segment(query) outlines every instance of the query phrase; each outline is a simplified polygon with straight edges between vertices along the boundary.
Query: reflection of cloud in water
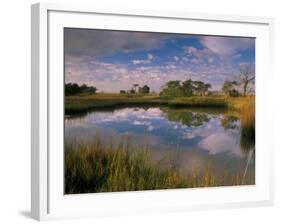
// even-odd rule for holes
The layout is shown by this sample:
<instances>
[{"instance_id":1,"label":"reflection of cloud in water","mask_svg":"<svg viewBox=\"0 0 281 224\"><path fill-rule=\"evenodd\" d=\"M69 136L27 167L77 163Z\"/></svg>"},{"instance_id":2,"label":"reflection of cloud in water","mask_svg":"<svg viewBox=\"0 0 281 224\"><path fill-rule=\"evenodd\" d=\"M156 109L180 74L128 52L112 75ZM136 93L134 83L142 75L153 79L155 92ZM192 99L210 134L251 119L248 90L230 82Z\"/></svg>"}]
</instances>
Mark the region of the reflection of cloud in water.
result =
<instances>
[{"instance_id":1,"label":"reflection of cloud in water","mask_svg":"<svg viewBox=\"0 0 281 224\"><path fill-rule=\"evenodd\" d=\"M152 120L158 119L163 120L163 112L158 108L150 108L146 110L141 108L135 109L137 108L123 108L125 109L115 110L115 111L111 113L105 112L96 112L87 116L86 119L90 121L92 123L102 123L111 122L118 121L116 122L126 121L130 121L135 118L139 119L133 122L136 122L133 124L137 125L141 125L141 122L145 125L146 125L144 122L140 121L141 120Z\"/></svg>"},{"instance_id":2,"label":"reflection of cloud in water","mask_svg":"<svg viewBox=\"0 0 281 224\"><path fill-rule=\"evenodd\" d=\"M174 125L173 129L178 129L179 126L178 125Z\"/></svg>"},{"instance_id":3,"label":"reflection of cloud in water","mask_svg":"<svg viewBox=\"0 0 281 224\"><path fill-rule=\"evenodd\" d=\"M182 138L185 139L192 139L196 137L199 137L204 138L210 135L218 130L217 124L219 124L219 120L217 119L210 119L210 120L208 123L201 126L192 128L184 127L184 130L182 134Z\"/></svg>"},{"instance_id":4,"label":"reflection of cloud in water","mask_svg":"<svg viewBox=\"0 0 281 224\"><path fill-rule=\"evenodd\" d=\"M186 139L191 139L196 137L197 135L193 132L186 132L185 134L184 132L183 138Z\"/></svg>"},{"instance_id":5,"label":"reflection of cloud in water","mask_svg":"<svg viewBox=\"0 0 281 224\"><path fill-rule=\"evenodd\" d=\"M118 124L126 122L128 126L129 129L129 125L142 126L144 126L146 131L150 132L154 130L158 127L155 122L159 121L163 121L164 119L162 110L159 108L149 108L146 110L142 108L126 108L122 109L116 110L110 113L108 112L95 112L90 114L85 117L84 121L84 125L87 124L94 125L92 124L103 125L111 123Z\"/></svg>"},{"instance_id":6,"label":"reflection of cloud in water","mask_svg":"<svg viewBox=\"0 0 281 224\"><path fill-rule=\"evenodd\" d=\"M222 132L218 132L211 134L199 142L199 147L200 146L205 149L211 154L226 153L232 153L238 155L240 155L239 140L237 136L230 132L226 132L220 131Z\"/></svg>"},{"instance_id":7,"label":"reflection of cloud in water","mask_svg":"<svg viewBox=\"0 0 281 224\"><path fill-rule=\"evenodd\" d=\"M130 133L135 139L134 141L142 135L146 135L149 131L149 135L157 138L158 142L153 141L151 145L155 144L160 147L168 146L173 147L178 146L188 148L200 148L208 151L210 155L213 155L221 153L230 153L234 155L240 156L239 137L239 130L235 129L225 130L221 125L222 115L213 115L209 114L209 120L201 125L197 126L189 126L179 121L171 120L167 119L165 112L159 108L140 108L135 107L131 108L127 108L117 109L111 112L102 112L98 111L88 114L82 118L70 120L66 119L66 133L75 133L76 137L80 136L79 132L90 137L97 128L104 129L111 129L120 134L120 135ZM181 109L183 117L185 114Z\"/></svg>"},{"instance_id":8,"label":"reflection of cloud in water","mask_svg":"<svg viewBox=\"0 0 281 224\"><path fill-rule=\"evenodd\" d=\"M227 129L223 126L221 121L225 116L206 112L208 120L198 112L193 112L191 109L155 108L144 108L133 107L129 108L116 109L112 111L95 111L80 117L65 118L65 143L81 143L90 144L95 142L95 136L99 136L102 143L106 144L111 143L117 147L122 141L128 141L131 150L137 150L144 146L148 146L151 151L153 157L156 161L161 160L161 164L174 164L184 170L192 173L195 171L204 171L209 166L214 169L217 175L221 175L221 171L232 172L237 172L237 170L244 167L244 159L239 144L240 136L239 132L240 123L237 121L237 128L231 129ZM193 119L198 122L192 122ZM195 117L196 113L200 114Z\"/></svg>"},{"instance_id":9,"label":"reflection of cloud in water","mask_svg":"<svg viewBox=\"0 0 281 224\"><path fill-rule=\"evenodd\" d=\"M133 123L135 125L151 125L151 122L146 121L142 121L134 120Z\"/></svg>"},{"instance_id":10,"label":"reflection of cloud in water","mask_svg":"<svg viewBox=\"0 0 281 224\"><path fill-rule=\"evenodd\" d=\"M152 124L150 123L152 122L146 121L142 121L134 120L133 123L135 125L147 126L147 130L150 131L152 131L154 128Z\"/></svg>"}]
</instances>

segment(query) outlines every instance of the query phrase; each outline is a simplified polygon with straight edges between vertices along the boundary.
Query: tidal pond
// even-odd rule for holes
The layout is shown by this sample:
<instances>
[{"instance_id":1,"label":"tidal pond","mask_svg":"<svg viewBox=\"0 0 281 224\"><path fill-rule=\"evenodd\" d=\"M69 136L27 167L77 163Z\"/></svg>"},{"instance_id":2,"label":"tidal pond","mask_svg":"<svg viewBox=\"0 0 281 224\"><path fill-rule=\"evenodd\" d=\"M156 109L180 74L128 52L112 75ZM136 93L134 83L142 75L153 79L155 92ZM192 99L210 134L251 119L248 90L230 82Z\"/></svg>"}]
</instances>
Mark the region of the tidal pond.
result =
<instances>
[{"instance_id":1,"label":"tidal pond","mask_svg":"<svg viewBox=\"0 0 281 224\"><path fill-rule=\"evenodd\" d=\"M131 107L115 108L93 111L83 115L66 116L65 121L65 144L72 145L82 144L87 145L94 144L97 135L103 144L119 145L121 141L126 141L129 150L137 150L144 146L149 148L153 159L159 166L168 167L176 167L189 174L204 172L208 169L212 170L212 174L218 178L223 178L223 185L231 185L233 176L239 175L245 184L255 184L255 156L253 144L248 144L252 148L245 148L241 142L247 140L241 138L241 126L238 114L233 113L220 109L177 108L161 107Z\"/></svg>"}]
</instances>

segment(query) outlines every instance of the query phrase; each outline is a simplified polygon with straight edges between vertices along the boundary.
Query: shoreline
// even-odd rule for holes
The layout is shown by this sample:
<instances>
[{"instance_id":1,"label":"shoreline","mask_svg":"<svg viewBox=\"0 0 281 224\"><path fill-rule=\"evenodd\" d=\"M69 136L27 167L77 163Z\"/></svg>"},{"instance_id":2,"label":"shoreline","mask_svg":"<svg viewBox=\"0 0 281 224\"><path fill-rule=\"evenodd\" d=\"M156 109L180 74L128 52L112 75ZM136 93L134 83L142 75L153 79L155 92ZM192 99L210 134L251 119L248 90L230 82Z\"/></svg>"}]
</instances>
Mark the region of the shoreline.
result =
<instances>
[{"instance_id":1,"label":"shoreline","mask_svg":"<svg viewBox=\"0 0 281 224\"><path fill-rule=\"evenodd\" d=\"M89 112L95 109L110 108L128 106L161 106L190 108L194 107L203 108L219 108L240 111L245 104L254 103L255 99L255 96L241 97L225 97L203 96L182 97L172 98L164 98L157 95L136 95L136 96L117 94L96 94L92 95L85 95L65 96L65 115L70 115Z\"/></svg>"}]
</instances>

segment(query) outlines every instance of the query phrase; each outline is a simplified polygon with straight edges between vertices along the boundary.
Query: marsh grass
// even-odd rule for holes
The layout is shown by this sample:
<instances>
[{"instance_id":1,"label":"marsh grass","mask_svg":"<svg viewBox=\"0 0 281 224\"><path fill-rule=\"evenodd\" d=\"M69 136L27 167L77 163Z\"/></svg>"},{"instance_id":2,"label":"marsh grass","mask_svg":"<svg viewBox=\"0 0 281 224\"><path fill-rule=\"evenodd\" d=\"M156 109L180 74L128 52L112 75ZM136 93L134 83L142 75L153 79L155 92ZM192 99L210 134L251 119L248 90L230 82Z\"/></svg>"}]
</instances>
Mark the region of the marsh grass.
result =
<instances>
[{"instance_id":1,"label":"marsh grass","mask_svg":"<svg viewBox=\"0 0 281 224\"><path fill-rule=\"evenodd\" d=\"M66 147L65 154L65 191L67 194L76 193L110 192L125 191L131 191L155 189L168 188L179 188L186 187L183 176L178 172L167 169L160 169L155 164L150 161L150 154L148 149L142 149L131 152L119 144L118 149L106 148L100 144L96 144L88 147L80 144L77 149Z\"/></svg>"},{"instance_id":2,"label":"marsh grass","mask_svg":"<svg viewBox=\"0 0 281 224\"><path fill-rule=\"evenodd\" d=\"M255 106L254 102L250 101L247 102L249 103L244 104L241 110L240 117L241 126L240 139L240 146L243 151L247 153L248 152L252 150L254 150L255 144Z\"/></svg>"},{"instance_id":3,"label":"marsh grass","mask_svg":"<svg viewBox=\"0 0 281 224\"><path fill-rule=\"evenodd\" d=\"M103 108L122 106L160 106L162 105L174 107L186 107L209 108L223 108L227 109L240 111L246 103L250 102L254 102L255 98L254 96L242 97L225 97L221 96L217 97L213 96L203 96L183 97L169 98L165 97L161 97L157 94L137 94L133 95L127 94L105 93L98 93L100 94L89 95L85 95L65 96L65 114L69 114L82 113L88 112L94 109Z\"/></svg>"},{"instance_id":4,"label":"marsh grass","mask_svg":"<svg viewBox=\"0 0 281 224\"><path fill-rule=\"evenodd\" d=\"M164 105L166 102L166 100L159 98L158 95L150 94L152 95L145 95L137 94L133 96L129 95L117 94L113 94L108 93L104 94L97 94L85 96L81 95L73 96L65 96L65 114L85 113L91 110L102 108L109 108L121 106L132 106L137 105L141 106L148 105Z\"/></svg>"},{"instance_id":5,"label":"marsh grass","mask_svg":"<svg viewBox=\"0 0 281 224\"><path fill-rule=\"evenodd\" d=\"M196 171L190 174L185 172L173 164L167 164L164 166L151 159L151 152L147 144L143 146L136 146L130 147L128 143L125 139L121 140L119 144L112 145L112 140L108 139L108 144L102 143L97 135L93 144L89 145L65 145L65 193L70 194L85 193L106 192L129 191L183 188L225 186L255 184L255 175L246 175L241 170L234 174L229 174L215 175L211 167L207 166L205 170L200 172ZM154 105L158 106L163 105L179 107L194 107L223 108L239 114L241 125L241 132L240 145L242 150L247 154L255 147L255 97L238 97L234 98L218 97L185 97L169 99L160 97L156 94L129 96L131 95L111 94L94 94L96 95L78 96L69 96L65 98L65 114L71 114L84 113L94 109L102 108L102 109L119 106L150 106Z\"/></svg>"},{"instance_id":6,"label":"marsh grass","mask_svg":"<svg viewBox=\"0 0 281 224\"><path fill-rule=\"evenodd\" d=\"M228 175L224 174L219 177L213 175L211 167L207 166L204 172L198 172L196 171L191 174L184 173L179 167L169 164L162 166L156 161L152 161L150 150L147 144L142 147L134 148L134 150L129 149L129 144L123 139L115 148L111 143L103 145L97 136L93 145L84 145L82 144L75 146L66 145L65 150L65 194L107 192L130 191L147 190L185 188L204 187L235 185L242 185L241 179L242 173L235 175ZM242 184L253 184L253 180L249 179Z\"/></svg>"}]
</instances>

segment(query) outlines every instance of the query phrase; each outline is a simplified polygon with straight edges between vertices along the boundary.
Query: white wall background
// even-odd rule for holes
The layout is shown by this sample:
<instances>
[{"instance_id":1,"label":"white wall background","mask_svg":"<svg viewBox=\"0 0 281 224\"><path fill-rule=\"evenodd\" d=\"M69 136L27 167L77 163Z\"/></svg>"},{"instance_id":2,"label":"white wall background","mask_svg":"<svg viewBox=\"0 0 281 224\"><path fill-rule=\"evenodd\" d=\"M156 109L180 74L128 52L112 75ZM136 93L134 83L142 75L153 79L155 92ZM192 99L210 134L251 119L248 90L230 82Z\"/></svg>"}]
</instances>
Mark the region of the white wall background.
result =
<instances>
[{"instance_id":1,"label":"white wall background","mask_svg":"<svg viewBox=\"0 0 281 224\"><path fill-rule=\"evenodd\" d=\"M30 223L35 222L29 218L30 200L30 5L38 1L26 0L1 0L0 27L0 144L0 223ZM281 79L279 63L280 58L281 22L281 7L278 0L234 0L230 1L222 0L171 0L167 1L161 0L141 0L137 1L127 0L83 0L77 1L73 0L65 1L58 0L55 2L66 2L84 4L90 4L99 6L144 9L172 10L229 14L276 17L275 30L275 76L272 89L272 114L276 120L275 130L269 130L274 134L275 148L275 206L269 207L197 211L182 213L160 214L140 216L79 220L79 223L112 223L116 224L135 223L206 223L236 223L281 223L281 176L279 172L281 168L281 146L280 142L281 132L278 124L281 124L281 120L279 116L281 112L280 106L281 104L280 93ZM60 223L78 223L77 220L58 222Z\"/></svg>"}]
</instances>

